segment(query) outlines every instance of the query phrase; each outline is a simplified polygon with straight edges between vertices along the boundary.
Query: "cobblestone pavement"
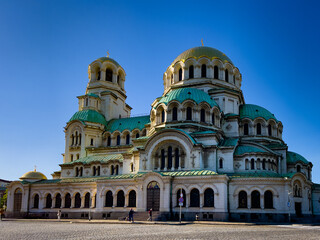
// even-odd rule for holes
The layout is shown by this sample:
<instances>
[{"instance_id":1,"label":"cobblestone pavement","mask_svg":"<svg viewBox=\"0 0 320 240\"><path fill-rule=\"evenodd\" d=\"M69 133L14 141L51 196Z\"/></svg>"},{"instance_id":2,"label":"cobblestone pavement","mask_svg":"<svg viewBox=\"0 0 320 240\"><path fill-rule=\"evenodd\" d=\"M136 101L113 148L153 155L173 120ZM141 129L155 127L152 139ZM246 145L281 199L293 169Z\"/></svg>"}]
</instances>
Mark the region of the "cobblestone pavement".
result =
<instances>
[{"instance_id":1,"label":"cobblestone pavement","mask_svg":"<svg viewBox=\"0 0 320 240\"><path fill-rule=\"evenodd\" d=\"M85 223L55 222L27 221L4 221L0 222L0 239L12 240L25 239L31 240L35 239L39 240L43 239L47 240L54 239L283 239L320 239L320 226L291 225L243 225L239 224L229 225L215 225L197 224L175 225L162 225L156 224L152 225L140 224L117 224L101 223L99 224Z\"/></svg>"}]
</instances>

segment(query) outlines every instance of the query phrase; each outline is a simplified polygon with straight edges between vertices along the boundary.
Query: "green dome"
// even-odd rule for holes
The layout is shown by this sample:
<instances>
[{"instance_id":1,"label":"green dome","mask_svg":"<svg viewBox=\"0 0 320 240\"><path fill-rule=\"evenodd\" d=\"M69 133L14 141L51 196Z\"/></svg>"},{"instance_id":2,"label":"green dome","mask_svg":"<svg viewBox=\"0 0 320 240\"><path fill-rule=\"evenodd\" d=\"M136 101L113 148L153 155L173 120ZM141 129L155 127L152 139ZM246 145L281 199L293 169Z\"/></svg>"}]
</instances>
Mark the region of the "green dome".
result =
<instances>
[{"instance_id":1,"label":"green dome","mask_svg":"<svg viewBox=\"0 0 320 240\"><path fill-rule=\"evenodd\" d=\"M69 121L70 122L76 120L78 120L84 122L88 122L99 123L106 126L107 125L107 121L106 121L104 116L98 112L93 110L88 109L90 110L85 110L76 112L71 118Z\"/></svg>"},{"instance_id":2,"label":"green dome","mask_svg":"<svg viewBox=\"0 0 320 240\"><path fill-rule=\"evenodd\" d=\"M203 57L207 57L212 60L213 59L217 58L223 61L224 62L228 62L232 64L234 64L232 62L225 54L218 50L214 48L202 46L200 47L195 47L187 50L182 53L173 61L172 65L179 61L183 61L183 62L190 58L194 58L197 59Z\"/></svg>"},{"instance_id":3,"label":"green dome","mask_svg":"<svg viewBox=\"0 0 320 240\"><path fill-rule=\"evenodd\" d=\"M293 164L299 161L300 161L305 164L309 164L309 160L308 162L304 157L299 154L294 152L288 151L286 155L286 159L287 163L293 163Z\"/></svg>"},{"instance_id":4,"label":"green dome","mask_svg":"<svg viewBox=\"0 0 320 240\"><path fill-rule=\"evenodd\" d=\"M100 57L102 58L98 58L98 59L94 61L98 61L102 63L106 61L112 62L113 63L118 67L120 67L120 64L118 62L111 58L107 57Z\"/></svg>"},{"instance_id":5,"label":"green dome","mask_svg":"<svg viewBox=\"0 0 320 240\"><path fill-rule=\"evenodd\" d=\"M180 88L178 89L173 90L164 96L163 96L155 107L156 108L160 103L164 103L166 105L171 101L175 100L181 103L182 103L186 100L192 100L198 104L202 102L207 102L211 107L216 106L219 108L218 104L206 93L204 91L194 88Z\"/></svg>"},{"instance_id":6,"label":"green dome","mask_svg":"<svg viewBox=\"0 0 320 240\"><path fill-rule=\"evenodd\" d=\"M253 120L259 117L261 117L265 119L267 121L270 119L274 119L277 123L278 121L273 114L264 108L257 105L249 104L245 104L240 106L240 119L247 118Z\"/></svg>"}]
</instances>

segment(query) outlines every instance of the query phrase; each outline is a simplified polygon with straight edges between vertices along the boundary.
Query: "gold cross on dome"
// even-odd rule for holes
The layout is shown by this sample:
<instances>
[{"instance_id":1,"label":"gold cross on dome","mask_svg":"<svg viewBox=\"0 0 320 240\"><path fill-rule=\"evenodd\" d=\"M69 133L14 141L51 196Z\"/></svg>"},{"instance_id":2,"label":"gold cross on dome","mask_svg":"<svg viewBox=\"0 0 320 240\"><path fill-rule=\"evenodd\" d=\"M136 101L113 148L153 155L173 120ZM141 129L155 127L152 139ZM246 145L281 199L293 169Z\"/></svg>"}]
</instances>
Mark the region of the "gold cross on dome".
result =
<instances>
[{"instance_id":1,"label":"gold cross on dome","mask_svg":"<svg viewBox=\"0 0 320 240\"><path fill-rule=\"evenodd\" d=\"M36 167L38 166L34 165L34 170L36 173Z\"/></svg>"},{"instance_id":2,"label":"gold cross on dome","mask_svg":"<svg viewBox=\"0 0 320 240\"><path fill-rule=\"evenodd\" d=\"M109 55L110 55L108 50L107 52L107 56L109 59Z\"/></svg>"},{"instance_id":3,"label":"gold cross on dome","mask_svg":"<svg viewBox=\"0 0 320 240\"><path fill-rule=\"evenodd\" d=\"M202 37L201 42L202 46L204 46L203 39Z\"/></svg>"}]
</instances>

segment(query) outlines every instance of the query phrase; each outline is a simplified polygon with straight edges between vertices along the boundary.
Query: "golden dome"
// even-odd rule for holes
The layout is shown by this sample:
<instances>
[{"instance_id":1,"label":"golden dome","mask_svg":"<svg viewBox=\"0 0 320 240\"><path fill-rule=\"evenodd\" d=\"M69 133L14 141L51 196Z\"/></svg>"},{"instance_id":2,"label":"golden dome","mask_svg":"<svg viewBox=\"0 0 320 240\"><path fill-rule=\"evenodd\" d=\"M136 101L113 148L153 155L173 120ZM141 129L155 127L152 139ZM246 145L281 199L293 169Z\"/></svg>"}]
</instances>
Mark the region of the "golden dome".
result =
<instances>
[{"instance_id":1,"label":"golden dome","mask_svg":"<svg viewBox=\"0 0 320 240\"><path fill-rule=\"evenodd\" d=\"M27 180L27 181L29 180L34 181L43 180L47 180L47 178L43 173L35 171L30 171L26 173L21 177L20 176L20 180Z\"/></svg>"}]
</instances>

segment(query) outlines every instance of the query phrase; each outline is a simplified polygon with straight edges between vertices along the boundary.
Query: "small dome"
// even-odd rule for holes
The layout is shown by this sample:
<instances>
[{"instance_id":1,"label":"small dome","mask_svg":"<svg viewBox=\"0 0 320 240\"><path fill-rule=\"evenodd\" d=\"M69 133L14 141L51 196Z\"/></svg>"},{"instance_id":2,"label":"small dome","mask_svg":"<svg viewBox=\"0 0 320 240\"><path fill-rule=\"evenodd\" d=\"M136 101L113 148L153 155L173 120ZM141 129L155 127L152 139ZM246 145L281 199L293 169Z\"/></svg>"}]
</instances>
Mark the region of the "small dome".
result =
<instances>
[{"instance_id":1,"label":"small dome","mask_svg":"<svg viewBox=\"0 0 320 240\"><path fill-rule=\"evenodd\" d=\"M198 59L202 57L207 57L212 60L213 59L217 58L223 61L224 62L228 62L232 64L233 65L232 61L223 53L220 51L214 48L202 46L200 47L195 47L187 50L182 53L173 61L172 65L179 61L183 61L183 62L190 58L193 58Z\"/></svg>"},{"instance_id":2,"label":"small dome","mask_svg":"<svg viewBox=\"0 0 320 240\"><path fill-rule=\"evenodd\" d=\"M287 151L286 158L287 163L291 163L293 164L300 161L301 162L305 164L309 164L310 162L305 159L304 157L297 153L289 151Z\"/></svg>"},{"instance_id":3,"label":"small dome","mask_svg":"<svg viewBox=\"0 0 320 240\"><path fill-rule=\"evenodd\" d=\"M189 99L192 100L198 104L202 102L207 102L211 107L216 106L218 107L218 105L208 94L201 90L194 88L180 88L171 91L161 98L157 105L156 104L155 109L160 103L164 103L166 106L170 101L175 100L181 103L185 102L184 101Z\"/></svg>"},{"instance_id":4,"label":"small dome","mask_svg":"<svg viewBox=\"0 0 320 240\"><path fill-rule=\"evenodd\" d=\"M98 112L94 110L89 109L87 110L79 111L74 114L69 121L70 122L76 120L78 120L84 122L88 122L99 123L106 126L107 125L107 121L106 121L104 116Z\"/></svg>"},{"instance_id":5,"label":"small dome","mask_svg":"<svg viewBox=\"0 0 320 240\"><path fill-rule=\"evenodd\" d=\"M247 118L253 120L259 117L261 117L265 119L267 121L270 119L274 119L277 123L278 121L273 114L266 109L257 105L251 104L244 104L240 106L240 119Z\"/></svg>"},{"instance_id":6,"label":"small dome","mask_svg":"<svg viewBox=\"0 0 320 240\"><path fill-rule=\"evenodd\" d=\"M30 171L26 173L21 177L20 176L20 180L32 181L47 180L47 178L43 173L39 172L38 173L35 169L34 171Z\"/></svg>"},{"instance_id":7,"label":"small dome","mask_svg":"<svg viewBox=\"0 0 320 240\"><path fill-rule=\"evenodd\" d=\"M98 61L102 63L107 61L110 62L114 63L117 67L120 67L120 64L118 62L111 58L107 57L103 57L99 58L93 62Z\"/></svg>"}]
</instances>

